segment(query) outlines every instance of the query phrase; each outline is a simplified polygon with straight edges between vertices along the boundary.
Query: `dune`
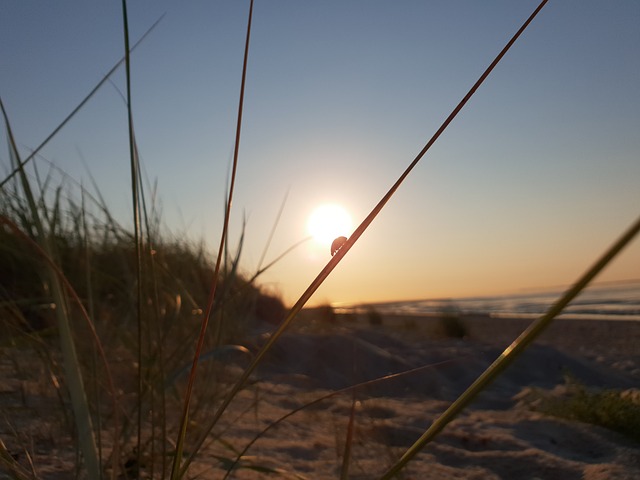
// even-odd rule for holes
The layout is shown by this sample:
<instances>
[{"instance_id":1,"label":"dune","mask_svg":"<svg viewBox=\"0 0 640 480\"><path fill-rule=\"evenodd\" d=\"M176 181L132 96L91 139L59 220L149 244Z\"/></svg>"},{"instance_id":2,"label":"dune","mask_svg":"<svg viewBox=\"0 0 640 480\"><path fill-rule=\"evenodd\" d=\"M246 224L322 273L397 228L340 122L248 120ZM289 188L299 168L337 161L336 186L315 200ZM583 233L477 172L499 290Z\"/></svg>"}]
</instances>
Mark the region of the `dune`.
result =
<instances>
[{"instance_id":1,"label":"dune","mask_svg":"<svg viewBox=\"0 0 640 480\"><path fill-rule=\"evenodd\" d=\"M230 426L228 439L240 445L254 436L257 425L264 426L290 411L333 391L413 368L413 373L378 382L323 400L293 415L257 441L248 454L244 466L259 465L280 470L282 478L338 479L351 404L355 397L355 425L350 478L363 479L377 478L422 434L432 421L477 377L526 326L530 320L462 317L469 334L463 339L442 338L437 318L384 318L381 325L372 326L338 317L334 325L300 327L282 337L259 372L260 404L248 425L241 420ZM460 416L406 468L403 478L428 479L633 479L640 478L640 443L603 427L554 417L536 411L527 399L537 388L552 395L565 395L567 375L589 389L615 389L634 393L640 384L640 353L634 345L640 330L638 322L560 321L527 351ZM232 478L263 478L264 474L242 468ZM212 461L210 471L220 468Z\"/></svg>"}]
</instances>

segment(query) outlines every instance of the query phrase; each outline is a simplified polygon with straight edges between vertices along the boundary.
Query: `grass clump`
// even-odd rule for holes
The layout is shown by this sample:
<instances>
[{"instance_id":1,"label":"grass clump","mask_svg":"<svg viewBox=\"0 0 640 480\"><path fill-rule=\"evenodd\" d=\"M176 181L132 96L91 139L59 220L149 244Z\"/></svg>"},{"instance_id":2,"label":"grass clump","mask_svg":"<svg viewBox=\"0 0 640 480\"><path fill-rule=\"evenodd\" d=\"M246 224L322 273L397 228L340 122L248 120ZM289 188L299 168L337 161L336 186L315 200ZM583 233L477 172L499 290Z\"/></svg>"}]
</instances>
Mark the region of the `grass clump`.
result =
<instances>
[{"instance_id":1,"label":"grass clump","mask_svg":"<svg viewBox=\"0 0 640 480\"><path fill-rule=\"evenodd\" d=\"M0 191L0 275L3 279L0 295L0 347L24 360L15 364L14 373L26 385L37 385L51 407L41 414L53 416L51 422L62 427L56 441L58 448L78 444L76 415L69 417L70 387L64 364L64 355L60 342L61 328L57 315L64 310L77 357L74 361L83 381L83 386L74 388L85 396L90 417L96 420L89 427L96 435L98 461L103 471L128 471L131 479L139 474L125 466L137 461L136 454L163 460L147 463L145 470L166 471L178 420L175 381L182 381L180 373L193 357L193 333L200 323L214 273L209 254L204 246L174 236L163 227L159 213L151 219L143 246L141 288L143 293L141 317L143 332L142 342L138 341L137 328L138 278L135 271L136 252L132 233L114 220L108 209L82 189L67 188L63 180L49 174L45 182L35 182L25 176L20 184L10 183ZM279 297L265 292L254 280L239 271L241 243L233 257L229 255L222 270L211 316L217 327L208 333L203 354L215 360L215 369L195 391L191 419L197 422L225 391L224 358L220 361L227 345L245 343L252 327L260 320L275 322L282 318L285 307ZM51 268L65 279L59 289L67 289L64 297L53 295ZM142 413L142 440L138 449L133 433L138 427L136 419L139 409ZM141 364L142 392L137 392L135 373ZM28 208L23 187L28 188L36 209ZM35 214L42 220L39 228L34 228ZM114 380L112 387L105 380L107 371ZM49 251L45 252L37 246L47 243ZM104 359L98 358L98 350L104 350Z\"/></svg>"},{"instance_id":2,"label":"grass clump","mask_svg":"<svg viewBox=\"0 0 640 480\"><path fill-rule=\"evenodd\" d=\"M556 391L546 392L536 391L529 403L533 409L542 413L556 417L596 425L614 431L634 440L640 443L640 392L636 389L627 390L607 389L590 389L576 380L567 379L565 384L560 389L562 394Z\"/></svg>"},{"instance_id":3,"label":"grass clump","mask_svg":"<svg viewBox=\"0 0 640 480\"><path fill-rule=\"evenodd\" d=\"M379 326L383 324L383 318L381 313L374 308L370 306L367 310L366 315L369 325L374 326Z\"/></svg>"},{"instance_id":4,"label":"grass clump","mask_svg":"<svg viewBox=\"0 0 640 480\"><path fill-rule=\"evenodd\" d=\"M443 333L446 337L451 338L456 338L461 339L467 336L468 332L466 327L461 319L460 315L454 312L445 312L442 316L440 321L440 325Z\"/></svg>"},{"instance_id":5,"label":"grass clump","mask_svg":"<svg viewBox=\"0 0 640 480\"><path fill-rule=\"evenodd\" d=\"M66 209L59 205L55 216L59 219L46 234L56 254L56 262L85 304L91 304L98 326L106 328L112 332L120 328L128 328L134 320L136 296L134 262L135 254L131 233L116 223L96 220L85 236L76 223L64 220L77 208L71 199ZM157 234L145 257L144 267L154 272L144 285L146 310L145 315L167 335L202 312L213 276L213 267L204 246L171 238L170 234ZM24 245L24 241L4 226L0 231L0 274L4 279L0 302L5 310L10 310L10 315L2 315L2 322L13 320L29 331L39 331L52 326L50 289L48 279L41 274L42 262ZM234 262L220 280L222 286L216 297L216 315L232 316L235 321L226 324L220 341L228 341L242 336L253 319L258 318L276 323L283 316L284 306L279 297L263 292L258 285L238 273ZM13 212L3 209L2 215L15 224L30 238L35 239L27 219L17 217ZM13 199L0 192L0 199L4 206L11 205Z\"/></svg>"}]
</instances>

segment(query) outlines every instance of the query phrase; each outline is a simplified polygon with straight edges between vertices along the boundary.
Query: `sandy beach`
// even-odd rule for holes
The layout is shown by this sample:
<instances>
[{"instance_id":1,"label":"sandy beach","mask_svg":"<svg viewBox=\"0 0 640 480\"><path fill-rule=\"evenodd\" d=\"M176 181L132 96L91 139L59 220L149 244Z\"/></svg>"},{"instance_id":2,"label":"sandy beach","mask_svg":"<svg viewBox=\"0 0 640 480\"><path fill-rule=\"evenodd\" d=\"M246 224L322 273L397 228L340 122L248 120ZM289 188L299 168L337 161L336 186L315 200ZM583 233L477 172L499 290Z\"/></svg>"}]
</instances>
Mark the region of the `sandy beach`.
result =
<instances>
[{"instance_id":1,"label":"sandy beach","mask_svg":"<svg viewBox=\"0 0 640 480\"><path fill-rule=\"evenodd\" d=\"M304 316L280 339L254 377L250 387L242 391L214 431L224 442L211 441L195 460L187 478L219 479L224 475L223 465L266 427L293 410L315 401L269 430L254 443L230 478L244 479L273 478L339 479L352 400L355 404L354 428L349 479L378 479L470 383L476 378L531 321L473 316L460 318L469 333L463 338L443 338L438 317L383 317L381 325L368 325L366 319L336 317L333 323L317 323ZM530 398L538 390L561 396L566 394L566 374L590 389L617 389L632 394L640 385L639 322L558 321L464 412L412 461L399 478L410 479L640 479L640 443L606 428L550 416L537 412ZM16 409L17 392L6 386L0 393L3 412L22 425L24 435L32 435L32 457L40 478L53 479L69 478L74 453L71 446L53 445L42 432L54 433L41 398L26 398L30 418L16 419L26 408ZM340 389L414 368L414 372L321 399ZM20 450L4 424L0 432L10 452ZM237 375L242 365L227 363L229 375ZM11 374L4 351L2 375ZM253 339L256 344L264 340L264 334Z\"/></svg>"},{"instance_id":2,"label":"sandy beach","mask_svg":"<svg viewBox=\"0 0 640 480\"><path fill-rule=\"evenodd\" d=\"M561 318L553 321L535 342L539 344L550 345L559 349L577 353L576 349L587 354L597 352L605 354L609 351L620 354L640 355L640 322L636 320L621 320L567 319ZM533 322L534 318L500 317L479 314L459 315L460 320L465 327L468 340L498 345L506 345L513 340ZM384 315L382 319L382 325L398 331L409 331L428 338L437 338L442 336L440 317L436 315ZM368 321L366 314L353 318L355 324L365 325Z\"/></svg>"}]
</instances>

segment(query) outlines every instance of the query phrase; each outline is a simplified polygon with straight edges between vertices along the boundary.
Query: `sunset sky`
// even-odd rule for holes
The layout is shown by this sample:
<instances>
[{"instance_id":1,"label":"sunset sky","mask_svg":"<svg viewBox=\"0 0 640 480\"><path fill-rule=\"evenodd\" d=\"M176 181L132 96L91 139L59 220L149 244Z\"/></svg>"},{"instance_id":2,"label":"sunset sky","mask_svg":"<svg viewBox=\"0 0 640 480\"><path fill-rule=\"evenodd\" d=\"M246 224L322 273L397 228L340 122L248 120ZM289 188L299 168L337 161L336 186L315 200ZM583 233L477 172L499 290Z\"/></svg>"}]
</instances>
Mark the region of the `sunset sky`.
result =
<instances>
[{"instance_id":1,"label":"sunset sky","mask_svg":"<svg viewBox=\"0 0 640 480\"><path fill-rule=\"evenodd\" d=\"M551 0L309 303L345 303L510 293L532 288L571 284L640 214L640 3L636 0ZM242 265L247 274L256 270L283 202L284 208L265 258L265 264L308 235L307 222L313 210L323 204L339 204L350 213L355 228L390 187L539 2L533 1L256 0L254 13L237 184L232 214L232 243L237 244L246 217L246 235ZM249 0L137 0L129 2L130 36L135 42L163 13L167 15L132 55L132 103L137 139L146 176L157 183L164 219L173 235L194 239L205 238L213 257L221 229L225 188L232 155ZM87 94L124 53L121 2L24 1L3 3L0 18L0 92L23 155L37 146ZM40 153L88 187L90 171L114 214L129 225L130 191L126 107L118 90L125 91L123 68ZM260 277L264 286L293 303L330 258L329 247L309 239ZM635 241L598 280L640 279L640 238ZM10 165L5 135L1 135L0 158L4 174Z\"/></svg>"}]
</instances>

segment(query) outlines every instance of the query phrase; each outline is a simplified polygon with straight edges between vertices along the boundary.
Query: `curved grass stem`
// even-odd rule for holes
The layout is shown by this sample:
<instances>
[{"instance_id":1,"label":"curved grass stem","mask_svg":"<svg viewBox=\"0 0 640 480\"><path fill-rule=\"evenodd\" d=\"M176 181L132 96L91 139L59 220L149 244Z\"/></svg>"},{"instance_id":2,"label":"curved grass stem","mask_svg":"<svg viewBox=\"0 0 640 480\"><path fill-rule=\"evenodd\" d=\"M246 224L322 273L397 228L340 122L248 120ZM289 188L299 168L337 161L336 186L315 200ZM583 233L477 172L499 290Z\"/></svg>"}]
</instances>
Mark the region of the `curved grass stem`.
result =
<instances>
[{"instance_id":1,"label":"curved grass stem","mask_svg":"<svg viewBox=\"0 0 640 480\"><path fill-rule=\"evenodd\" d=\"M226 480L253 445L270 431L292 416L306 409L316 405L330 398L337 396L355 392L362 389L396 379L411 375L426 370L444 366L470 358L470 356L463 356L455 359L445 360L435 363L424 365L400 372L389 374L381 377L366 381L325 394L288 412L284 415L270 423L253 438L238 454L236 458L225 474L222 480Z\"/></svg>"},{"instance_id":2,"label":"curved grass stem","mask_svg":"<svg viewBox=\"0 0 640 480\"><path fill-rule=\"evenodd\" d=\"M136 268L137 290L137 327L138 369L137 396L138 400L137 417L137 466L141 465L142 445L143 405L142 407L144 386L143 323L143 300L142 241L140 217L139 165L133 126L132 100L131 93L131 78L129 32L126 0L122 0L123 28L124 33L126 97L128 125L132 203Z\"/></svg>"},{"instance_id":3,"label":"curved grass stem","mask_svg":"<svg viewBox=\"0 0 640 480\"><path fill-rule=\"evenodd\" d=\"M377 216L407 177L427 152L458 114L482 84L548 0L543 0L534 12L513 36L454 109L414 159L373 209L311 283L291 309L285 319L256 355L251 363L245 370L217 411L212 420L197 443L196 447L185 463L182 473L186 473L186 469L205 440L225 410L276 341L289 326L298 313Z\"/></svg>"},{"instance_id":4,"label":"curved grass stem","mask_svg":"<svg viewBox=\"0 0 640 480\"><path fill-rule=\"evenodd\" d=\"M505 369L543 332L556 316L560 314L568 304L580 294L588 285L620 252L640 231L640 216L636 221L583 275L544 315L530 325L472 384L468 389L455 400L451 405L426 431L383 476L380 480L387 480L394 476L428 443L451 421L474 400L477 395L499 376L501 372Z\"/></svg>"},{"instance_id":5,"label":"curved grass stem","mask_svg":"<svg viewBox=\"0 0 640 480\"><path fill-rule=\"evenodd\" d=\"M59 132L87 103L110 78L115 72L125 61L124 55L102 78L81 101L53 130L27 157L20 161L6 177L0 181L0 189L6 184L30 161L48 144L50 140L54 138ZM132 51L143 41L160 22L164 17L163 13L132 47Z\"/></svg>"},{"instance_id":6,"label":"curved grass stem","mask_svg":"<svg viewBox=\"0 0 640 480\"><path fill-rule=\"evenodd\" d=\"M76 425L79 446L83 456L89 477L97 479L101 478L101 471L92 421L85 388L71 328L68 304L68 300L54 262L52 261L46 264L44 275L50 285L52 297L56 307L55 311L59 333L60 346L63 357L64 369ZM31 244L37 246L44 254L44 258L54 259L53 248L48 235L52 234L51 223L49 230L45 230L44 223L38 208L31 186L20 158L7 113L0 98L0 106L5 122L9 143L11 160L18 172L23 192L26 198L31 221L37 236L37 242L32 241L26 235L22 235L22 239L28 238ZM22 233L10 220L2 216L1 220L18 235Z\"/></svg>"},{"instance_id":7,"label":"curved grass stem","mask_svg":"<svg viewBox=\"0 0 640 480\"><path fill-rule=\"evenodd\" d=\"M223 258L230 217L237 170L241 133L243 106L251 31L253 8L254 2L251 0L249 10L243 64L234 149L233 162L223 225L213 277L212 284L208 298L207 307L204 312L201 325L184 399L184 404L176 446L176 452L172 466L171 479L176 480L182 477L181 465L190 407L198 364L202 351L209 320L212 313L219 274Z\"/></svg>"}]
</instances>

